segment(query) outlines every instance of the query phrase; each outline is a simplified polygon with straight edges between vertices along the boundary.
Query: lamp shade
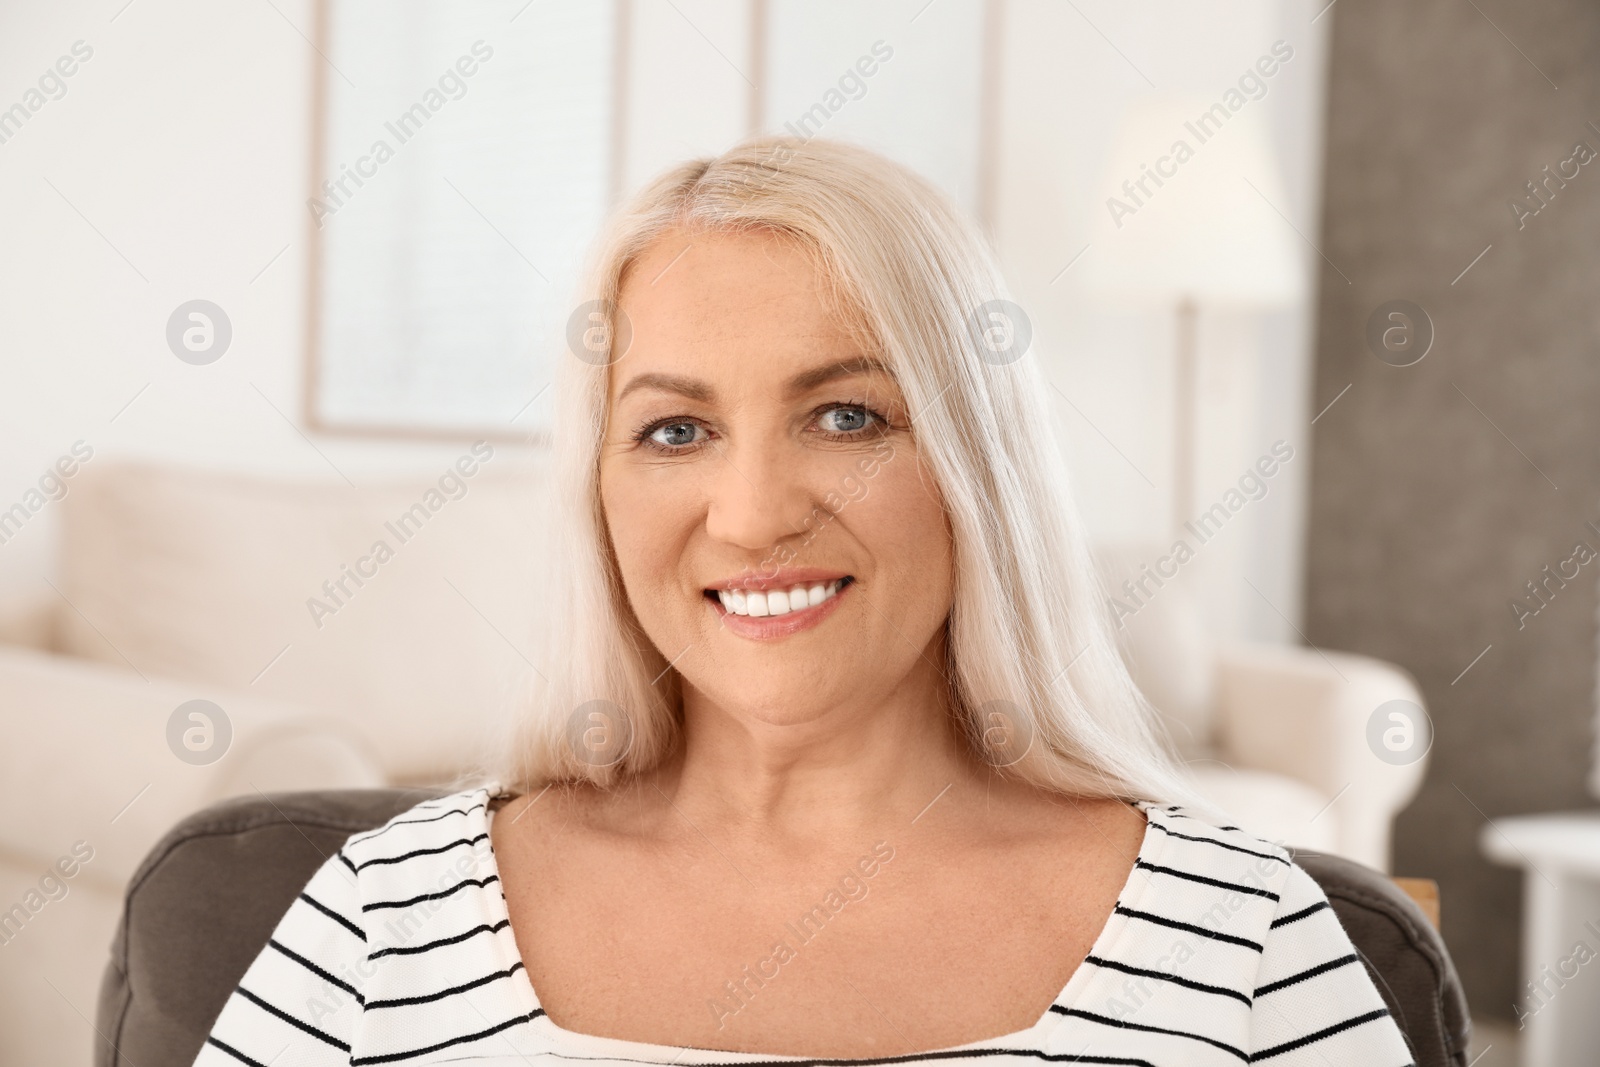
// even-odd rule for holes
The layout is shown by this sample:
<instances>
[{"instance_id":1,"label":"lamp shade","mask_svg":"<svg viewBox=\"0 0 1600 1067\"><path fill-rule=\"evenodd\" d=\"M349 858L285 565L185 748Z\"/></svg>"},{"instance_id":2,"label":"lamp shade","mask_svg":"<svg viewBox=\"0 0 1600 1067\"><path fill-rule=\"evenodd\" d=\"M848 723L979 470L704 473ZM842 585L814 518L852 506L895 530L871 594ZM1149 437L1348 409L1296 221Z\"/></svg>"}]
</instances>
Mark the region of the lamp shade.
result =
<instances>
[{"instance_id":1,"label":"lamp shade","mask_svg":"<svg viewBox=\"0 0 1600 1067\"><path fill-rule=\"evenodd\" d=\"M1234 95L1245 102L1235 111L1219 100L1158 95L1142 97L1130 104L1115 135L1100 188L1099 223L1078 279L1086 295L1121 304L1171 306L1180 301L1257 308L1294 303L1305 290L1304 243L1283 213L1287 200L1264 122L1264 102Z\"/></svg>"}]
</instances>

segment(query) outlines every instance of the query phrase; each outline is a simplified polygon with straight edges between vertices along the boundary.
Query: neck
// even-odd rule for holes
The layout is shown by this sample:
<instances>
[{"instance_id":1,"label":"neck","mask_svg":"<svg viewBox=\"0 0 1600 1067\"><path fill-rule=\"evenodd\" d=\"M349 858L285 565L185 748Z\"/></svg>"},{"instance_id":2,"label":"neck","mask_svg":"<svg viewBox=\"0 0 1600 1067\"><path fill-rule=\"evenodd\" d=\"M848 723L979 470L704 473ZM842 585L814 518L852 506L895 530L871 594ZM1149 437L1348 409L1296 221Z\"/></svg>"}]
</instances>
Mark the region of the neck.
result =
<instances>
[{"instance_id":1,"label":"neck","mask_svg":"<svg viewBox=\"0 0 1600 1067\"><path fill-rule=\"evenodd\" d=\"M908 676L858 690L847 699L797 718L773 710L733 706L686 686L684 697L684 743L677 756L654 774L645 791L660 793L685 820L718 826L724 833L765 842L852 839L888 824L906 826L949 787L962 794L984 778L951 720L941 650L937 645L919 658Z\"/></svg>"}]
</instances>

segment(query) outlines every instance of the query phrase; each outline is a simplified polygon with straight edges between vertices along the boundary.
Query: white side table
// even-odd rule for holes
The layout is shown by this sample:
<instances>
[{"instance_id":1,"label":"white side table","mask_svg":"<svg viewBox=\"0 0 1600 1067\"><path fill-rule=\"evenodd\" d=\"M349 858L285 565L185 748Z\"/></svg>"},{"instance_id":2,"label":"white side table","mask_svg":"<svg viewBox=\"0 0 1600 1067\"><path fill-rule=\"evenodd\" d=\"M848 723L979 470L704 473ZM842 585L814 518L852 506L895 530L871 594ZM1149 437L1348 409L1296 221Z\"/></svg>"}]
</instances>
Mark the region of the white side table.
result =
<instances>
[{"instance_id":1,"label":"white side table","mask_svg":"<svg viewBox=\"0 0 1600 1067\"><path fill-rule=\"evenodd\" d=\"M1500 818L1483 827L1479 845L1491 860L1524 869L1524 908L1519 1016L1522 1024L1521 1067L1568 1067L1600 1060L1600 811Z\"/></svg>"}]
</instances>

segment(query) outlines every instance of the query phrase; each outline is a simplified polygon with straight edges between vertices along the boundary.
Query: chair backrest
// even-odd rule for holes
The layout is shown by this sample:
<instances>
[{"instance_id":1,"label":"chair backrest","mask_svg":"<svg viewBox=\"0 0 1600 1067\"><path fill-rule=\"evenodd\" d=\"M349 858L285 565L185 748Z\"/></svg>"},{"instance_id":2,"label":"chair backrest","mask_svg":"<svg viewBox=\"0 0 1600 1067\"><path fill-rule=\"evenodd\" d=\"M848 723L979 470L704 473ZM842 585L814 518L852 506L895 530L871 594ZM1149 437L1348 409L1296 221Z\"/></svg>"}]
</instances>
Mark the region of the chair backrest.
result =
<instances>
[{"instance_id":1,"label":"chair backrest","mask_svg":"<svg viewBox=\"0 0 1600 1067\"><path fill-rule=\"evenodd\" d=\"M96 1067L187 1067L195 1058L227 998L310 876L351 834L379 826L393 816L444 791L386 789L289 793L227 800L186 818L157 844L131 880L100 993L97 1016ZM1295 858L1322 887L1404 1032L1418 1067L1464 1067L1470 1026L1462 987L1441 938L1414 903L1384 875L1347 859L1301 852Z\"/></svg>"}]
</instances>

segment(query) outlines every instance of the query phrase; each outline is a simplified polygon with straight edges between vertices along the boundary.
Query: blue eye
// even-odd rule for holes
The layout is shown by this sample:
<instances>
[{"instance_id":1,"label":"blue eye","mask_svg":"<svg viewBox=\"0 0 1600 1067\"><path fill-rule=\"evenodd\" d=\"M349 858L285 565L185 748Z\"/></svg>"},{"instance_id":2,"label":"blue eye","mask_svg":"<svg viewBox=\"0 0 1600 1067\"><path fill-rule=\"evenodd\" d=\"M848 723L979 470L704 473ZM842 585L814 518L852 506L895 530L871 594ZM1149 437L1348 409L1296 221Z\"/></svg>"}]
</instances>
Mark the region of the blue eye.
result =
<instances>
[{"instance_id":1,"label":"blue eye","mask_svg":"<svg viewBox=\"0 0 1600 1067\"><path fill-rule=\"evenodd\" d=\"M819 423L825 432L849 434L865 429L876 416L866 408L858 406L841 406L828 409L819 418Z\"/></svg>"},{"instance_id":2,"label":"blue eye","mask_svg":"<svg viewBox=\"0 0 1600 1067\"><path fill-rule=\"evenodd\" d=\"M702 429L697 423L686 421L675 421L660 424L649 432L649 439L656 444L667 447L679 447L698 443L697 435Z\"/></svg>"}]
</instances>

